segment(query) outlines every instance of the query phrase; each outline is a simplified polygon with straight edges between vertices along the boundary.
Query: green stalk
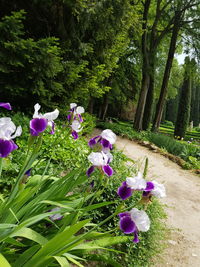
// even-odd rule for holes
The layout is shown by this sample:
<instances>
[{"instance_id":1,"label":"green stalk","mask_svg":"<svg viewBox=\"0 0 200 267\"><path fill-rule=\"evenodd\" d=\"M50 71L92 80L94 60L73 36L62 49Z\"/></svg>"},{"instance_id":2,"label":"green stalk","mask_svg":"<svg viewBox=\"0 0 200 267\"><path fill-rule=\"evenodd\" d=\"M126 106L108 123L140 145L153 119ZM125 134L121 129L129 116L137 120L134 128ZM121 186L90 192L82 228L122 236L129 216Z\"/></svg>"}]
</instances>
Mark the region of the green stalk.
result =
<instances>
[{"instance_id":1,"label":"green stalk","mask_svg":"<svg viewBox=\"0 0 200 267\"><path fill-rule=\"evenodd\" d=\"M0 158L0 177L1 179L2 168L3 162L3 158Z\"/></svg>"}]
</instances>

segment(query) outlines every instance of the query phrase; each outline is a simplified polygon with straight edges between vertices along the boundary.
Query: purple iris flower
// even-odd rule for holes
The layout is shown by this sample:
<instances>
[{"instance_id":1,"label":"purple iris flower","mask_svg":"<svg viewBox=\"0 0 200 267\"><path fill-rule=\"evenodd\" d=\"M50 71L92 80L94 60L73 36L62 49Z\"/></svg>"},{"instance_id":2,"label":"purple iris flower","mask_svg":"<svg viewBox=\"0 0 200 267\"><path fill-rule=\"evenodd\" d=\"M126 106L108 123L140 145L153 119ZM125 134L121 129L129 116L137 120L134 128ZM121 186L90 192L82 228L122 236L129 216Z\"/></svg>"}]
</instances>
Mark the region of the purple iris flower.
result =
<instances>
[{"instance_id":1,"label":"purple iris flower","mask_svg":"<svg viewBox=\"0 0 200 267\"><path fill-rule=\"evenodd\" d=\"M162 184L161 184L154 180L155 181L149 182L147 182L147 186L143 192L143 197L148 197L150 198L152 196L156 196L157 198L161 198L166 197L166 193L165 186Z\"/></svg>"},{"instance_id":2,"label":"purple iris flower","mask_svg":"<svg viewBox=\"0 0 200 267\"><path fill-rule=\"evenodd\" d=\"M38 135L46 130L47 126L50 126L51 128L50 134L54 134L55 132L55 127L54 120L58 117L59 113L59 112L56 108L53 112L45 113L43 116L40 112L40 115L38 112L41 107L38 103L34 107L35 111L34 112L33 118L30 122L30 132L32 136L38 136Z\"/></svg>"},{"instance_id":3,"label":"purple iris flower","mask_svg":"<svg viewBox=\"0 0 200 267\"><path fill-rule=\"evenodd\" d=\"M67 119L70 123L72 121L71 125L70 126L72 130L72 136L74 139L74 140L78 139L78 132L82 131L81 123L83 122L83 118L82 118L81 114L85 112L84 108L80 106L76 106L78 105L75 103L71 103L70 106L70 113L71 114L67 115Z\"/></svg>"},{"instance_id":4,"label":"purple iris flower","mask_svg":"<svg viewBox=\"0 0 200 267\"><path fill-rule=\"evenodd\" d=\"M112 160L112 156L109 152L109 154L105 154L104 152L93 152L88 156L88 160L92 163L92 166L88 169L86 173L88 177L92 174L95 169L95 168L99 168L109 177L113 175L113 169L109 166L109 162Z\"/></svg>"},{"instance_id":5,"label":"purple iris flower","mask_svg":"<svg viewBox=\"0 0 200 267\"><path fill-rule=\"evenodd\" d=\"M135 190L141 190L139 191L147 190L151 190L152 188L147 187L147 182L143 178L141 173L139 171L137 175L138 176L132 177L128 177L127 176L126 181L122 182L122 185L118 188L118 192L117 192L119 196L120 196L122 200L125 200L131 196Z\"/></svg>"},{"instance_id":6,"label":"purple iris flower","mask_svg":"<svg viewBox=\"0 0 200 267\"><path fill-rule=\"evenodd\" d=\"M18 148L18 146L14 143L13 139L16 137L21 135L22 131L21 125L16 128L15 124L12 122L11 118L3 117L5 118L0 118L0 157L3 158L7 157L12 151Z\"/></svg>"},{"instance_id":7,"label":"purple iris flower","mask_svg":"<svg viewBox=\"0 0 200 267\"><path fill-rule=\"evenodd\" d=\"M135 208L134 208L129 212L125 212L121 213L118 215L120 219L119 225L121 230L126 234L134 233L134 237L133 242L135 243L139 243L138 232L141 231L145 232L149 230L150 226L150 221L148 216L145 211L141 211Z\"/></svg>"},{"instance_id":8,"label":"purple iris flower","mask_svg":"<svg viewBox=\"0 0 200 267\"><path fill-rule=\"evenodd\" d=\"M55 213L57 214L50 215L49 218L53 221L61 220L63 217L64 216L59 213ZM51 212L55 211L59 211L62 209L59 207L55 207L57 208L54 208L48 211Z\"/></svg>"},{"instance_id":9,"label":"purple iris flower","mask_svg":"<svg viewBox=\"0 0 200 267\"><path fill-rule=\"evenodd\" d=\"M114 144L116 140L116 135L109 129L105 129L107 130L102 131L101 135L100 135L94 137L89 140L88 144L92 149L97 143L101 144L102 148L105 153L113 149L113 144Z\"/></svg>"},{"instance_id":10,"label":"purple iris flower","mask_svg":"<svg viewBox=\"0 0 200 267\"><path fill-rule=\"evenodd\" d=\"M8 103L0 102L0 107L2 107L8 110L12 110L10 103Z\"/></svg>"}]
</instances>

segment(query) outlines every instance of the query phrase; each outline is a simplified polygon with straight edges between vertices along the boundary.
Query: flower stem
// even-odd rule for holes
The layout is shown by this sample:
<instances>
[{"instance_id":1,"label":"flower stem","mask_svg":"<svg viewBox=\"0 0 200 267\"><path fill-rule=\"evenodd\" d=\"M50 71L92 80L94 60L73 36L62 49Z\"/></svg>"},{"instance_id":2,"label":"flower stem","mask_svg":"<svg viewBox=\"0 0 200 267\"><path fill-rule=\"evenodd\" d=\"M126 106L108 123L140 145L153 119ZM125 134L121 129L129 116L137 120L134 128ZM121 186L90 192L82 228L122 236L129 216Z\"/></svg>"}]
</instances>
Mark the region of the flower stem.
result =
<instances>
[{"instance_id":1,"label":"flower stem","mask_svg":"<svg viewBox=\"0 0 200 267\"><path fill-rule=\"evenodd\" d=\"M2 168L3 162L3 158L0 158L0 177L1 179Z\"/></svg>"}]
</instances>

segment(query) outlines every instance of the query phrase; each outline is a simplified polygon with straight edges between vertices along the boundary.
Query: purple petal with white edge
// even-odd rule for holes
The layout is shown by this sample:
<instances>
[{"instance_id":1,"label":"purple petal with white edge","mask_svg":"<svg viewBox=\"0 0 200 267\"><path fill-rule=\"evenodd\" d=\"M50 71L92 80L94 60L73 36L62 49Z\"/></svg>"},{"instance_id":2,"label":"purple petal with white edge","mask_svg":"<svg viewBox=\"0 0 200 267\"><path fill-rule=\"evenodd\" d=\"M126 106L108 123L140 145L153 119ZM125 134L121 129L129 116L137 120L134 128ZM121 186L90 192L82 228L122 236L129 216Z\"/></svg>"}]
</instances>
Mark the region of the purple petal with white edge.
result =
<instances>
[{"instance_id":1,"label":"purple petal with white edge","mask_svg":"<svg viewBox=\"0 0 200 267\"><path fill-rule=\"evenodd\" d=\"M146 184L146 188L143 190L147 192L148 190L148 192L153 190L154 189L154 185L153 182L147 182Z\"/></svg>"},{"instance_id":2,"label":"purple petal with white edge","mask_svg":"<svg viewBox=\"0 0 200 267\"><path fill-rule=\"evenodd\" d=\"M125 200L131 196L133 191L132 191L130 187L127 187L126 183L126 181L124 185L124 182L123 182L121 187L119 187L117 193L123 201L124 200Z\"/></svg>"},{"instance_id":3,"label":"purple petal with white edge","mask_svg":"<svg viewBox=\"0 0 200 267\"><path fill-rule=\"evenodd\" d=\"M7 157L12 151L18 148L18 147L12 140L8 141L10 140L6 140L0 139L0 157L3 158Z\"/></svg>"},{"instance_id":4,"label":"purple petal with white edge","mask_svg":"<svg viewBox=\"0 0 200 267\"><path fill-rule=\"evenodd\" d=\"M2 107L8 110L12 110L10 103L8 103L0 102L0 107Z\"/></svg>"},{"instance_id":5,"label":"purple petal with white edge","mask_svg":"<svg viewBox=\"0 0 200 267\"><path fill-rule=\"evenodd\" d=\"M32 119L30 122L30 129L32 130L31 133L31 134L35 136L37 134L38 136L38 134L43 132L47 127L48 123L47 119L43 118L34 118L36 119Z\"/></svg>"},{"instance_id":6,"label":"purple petal with white edge","mask_svg":"<svg viewBox=\"0 0 200 267\"><path fill-rule=\"evenodd\" d=\"M110 142L108 140L104 139L102 139L100 143L102 144L103 148L110 148Z\"/></svg>"},{"instance_id":7,"label":"purple petal with white edge","mask_svg":"<svg viewBox=\"0 0 200 267\"><path fill-rule=\"evenodd\" d=\"M125 234L129 234L135 232L136 230L136 226L134 222L131 218L130 216L124 216L120 218L120 228Z\"/></svg>"},{"instance_id":8,"label":"purple petal with white edge","mask_svg":"<svg viewBox=\"0 0 200 267\"><path fill-rule=\"evenodd\" d=\"M134 237L133 242L135 243L139 243L140 240L139 240L137 231L134 232Z\"/></svg>"},{"instance_id":9,"label":"purple petal with white edge","mask_svg":"<svg viewBox=\"0 0 200 267\"><path fill-rule=\"evenodd\" d=\"M87 171L86 173L88 177L94 172L95 168L94 166L91 166Z\"/></svg>"},{"instance_id":10,"label":"purple petal with white edge","mask_svg":"<svg viewBox=\"0 0 200 267\"><path fill-rule=\"evenodd\" d=\"M95 138L93 138L89 140L88 145L92 148L95 144L96 146L96 142Z\"/></svg>"},{"instance_id":11,"label":"purple petal with white edge","mask_svg":"<svg viewBox=\"0 0 200 267\"><path fill-rule=\"evenodd\" d=\"M105 174L110 177L111 176L113 175L113 169L108 165L104 165L102 168Z\"/></svg>"},{"instance_id":12,"label":"purple petal with white edge","mask_svg":"<svg viewBox=\"0 0 200 267\"><path fill-rule=\"evenodd\" d=\"M72 131L72 136L74 139L74 140L78 139L78 133L76 131Z\"/></svg>"}]
</instances>

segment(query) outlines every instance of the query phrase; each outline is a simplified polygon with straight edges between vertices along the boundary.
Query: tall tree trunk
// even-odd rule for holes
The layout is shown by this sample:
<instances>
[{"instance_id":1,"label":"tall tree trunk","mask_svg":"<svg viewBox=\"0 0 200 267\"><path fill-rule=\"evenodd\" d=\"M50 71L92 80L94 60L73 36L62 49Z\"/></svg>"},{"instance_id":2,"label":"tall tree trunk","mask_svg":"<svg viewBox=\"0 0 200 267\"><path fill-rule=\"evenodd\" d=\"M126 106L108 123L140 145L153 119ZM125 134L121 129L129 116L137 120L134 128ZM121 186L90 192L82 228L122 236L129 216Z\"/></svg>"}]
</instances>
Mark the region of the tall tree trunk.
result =
<instances>
[{"instance_id":1,"label":"tall tree trunk","mask_svg":"<svg viewBox=\"0 0 200 267\"><path fill-rule=\"evenodd\" d=\"M147 34L147 21L148 13L151 1L152 0L146 0L144 6L143 20L143 24L142 29L143 29L142 42L142 53L143 57L142 68L142 81L140 93L137 107L135 117L134 124L134 128L138 131L142 130L142 123L144 111L146 100L149 83L149 63L148 50L147 45L148 47Z\"/></svg>"},{"instance_id":2,"label":"tall tree trunk","mask_svg":"<svg viewBox=\"0 0 200 267\"><path fill-rule=\"evenodd\" d=\"M151 67L151 69L149 85L146 101L145 107L144 111L143 122L142 126L143 130L147 130L149 128L152 116L152 111L154 95L154 76L155 68L154 57L152 60ZM151 56L153 57L153 55Z\"/></svg>"},{"instance_id":3,"label":"tall tree trunk","mask_svg":"<svg viewBox=\"0 0 200 267\"><path fill-rule=\"evenodd\" d=\"M185 60L185 68L184 81L182 86L180 99L179 103L177 120L175 126L174 135L178 137L178 139L184 138L187 128L189 121L190 116L191 98L191 82L192 62L189 58L188 56Z\"/></svg>"},{"instance_id":4,"label":"tall tree trunk","mask_svg":"<svg viewBox=\"0 0 200 267\"><path fill-rule=\"evenodd\" d=\"M158 102L156 107L156 111L154 120L152 128L152 131L157 131L160 125L164 105L167 92L168 83L172 66L174 56L175 52L177 39L180 28L181 17L182 13L180 11L176 11L174 20L174 24L172 34L168 56L165 68L165 70L162 83L161 90Z\"/></svg>"},{"instance_id":5,"label":"tall tree trunk","mask_svg":"<svg viewBox=\"0 0 200 267\"><path fill-rule=\"evenodd\" d=\"M92 98L91 96L90 98L88 106L88 109L89 113L93 114L94 100L93 96Z\"/></svg>"},{"instance_id":6,"label":"tall tree trunk","mask_svg":"<svg viewBox=\"0 0 200 267\"><path fill-rule=\"evenodd\" d=\"M104 109L102 119L105 120L106 115L108 108L108 94L107 92L104 96L104 105L103 103Z\"/></svg>"}]
</instances>

